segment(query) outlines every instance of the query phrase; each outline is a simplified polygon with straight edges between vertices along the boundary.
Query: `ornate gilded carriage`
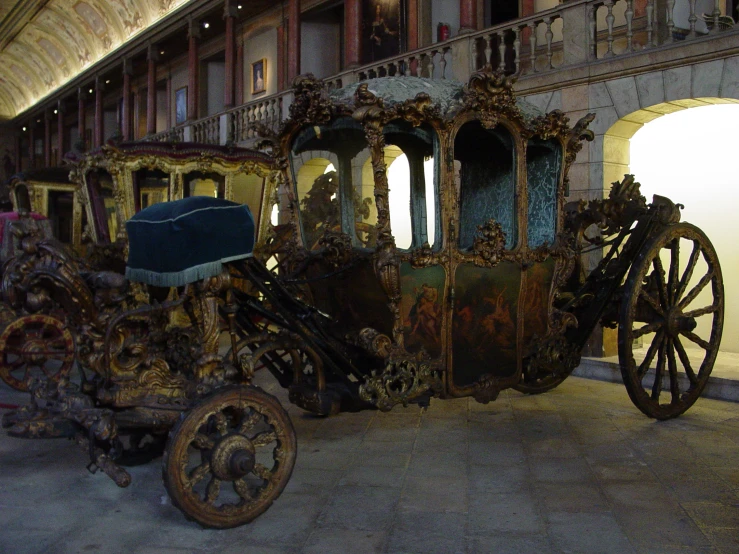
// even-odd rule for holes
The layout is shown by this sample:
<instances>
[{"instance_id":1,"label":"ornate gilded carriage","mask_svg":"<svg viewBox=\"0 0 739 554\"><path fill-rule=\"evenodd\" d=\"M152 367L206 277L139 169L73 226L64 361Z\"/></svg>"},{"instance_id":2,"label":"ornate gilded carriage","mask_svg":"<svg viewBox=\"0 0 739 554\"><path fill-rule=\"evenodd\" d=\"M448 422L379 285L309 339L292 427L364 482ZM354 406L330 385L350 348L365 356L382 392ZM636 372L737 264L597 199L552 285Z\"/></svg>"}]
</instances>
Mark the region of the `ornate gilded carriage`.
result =
<instances>
[{"instance_id":1,"label":"ornate gilded carriage","mask_svg":"<svg viewBox=\"0 0 739 554\"><path fill-rule=\"evenodd\" d=\"M569 169L584 140L592 139L589 114L571 128L562 112L543 114L514 98L511 79L501 74L475 73L467 85L408 77L375 79L330 92L309 75L297 79L290 118L276 136L262 129L269 156L223 148L200 154L187 145L115 145L78 163L74 172L84 192L97 239L129 233L128 283L120 274L94 274L87 296L56 282L81 273L52 249L29 237L24 262L43 251L54 261L27 299L57 303L71 327L43 334L50 315L37 308L28 318L43 331L26 340L11 323L2 335L4 357L0 369L61 363L64 371L23 381L34 397L30 405L2 418L14 436L73 436L90 452L91 460L123 487L131 480L121 464L164 452L164 480L174 504L205 527L230 527L246 523L264 512L285 487L295 462L296 440L288 415L276 399L252 384L253 373L266 368L288 392L290 402L319 415L428 402L433 398L470 396L487 403L507 388L538 394L559 385L578 364L581 350L596 325L617 326L622 373L629 395L641 412L663 420L688 410L704 388L717 354L723 322L723 284L716 253L702 231L680 220L680 206L661 196L648 205L631 175L614 184L607 199L566 203ZM253 195L237 196L239 172L252 175ZM96 218L110 198L120 206L113 219ZM75 356L83 378L78 384L66 378ZM593 252L599 259L591 271L582 260ZM217 229L210 243L198 229Z\"/></svg>"}]
</instances>

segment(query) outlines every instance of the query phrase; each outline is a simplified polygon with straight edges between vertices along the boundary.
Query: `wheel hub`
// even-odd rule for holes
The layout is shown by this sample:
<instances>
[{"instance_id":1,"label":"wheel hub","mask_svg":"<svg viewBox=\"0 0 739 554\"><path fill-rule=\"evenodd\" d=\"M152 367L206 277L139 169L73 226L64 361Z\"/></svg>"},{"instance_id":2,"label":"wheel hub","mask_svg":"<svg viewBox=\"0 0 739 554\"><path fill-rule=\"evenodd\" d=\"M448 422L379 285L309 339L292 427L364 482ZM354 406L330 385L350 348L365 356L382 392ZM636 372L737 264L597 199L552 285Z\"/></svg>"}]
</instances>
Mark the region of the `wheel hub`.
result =
<instances>
[{"instance_id":1,"label":"wheel hub","mask_svg":"<svg viewBox=\"0 0 739 554\"><path fill-rule=\"evenodd\" d=\"M667 332L670 337L677 337L682 332L691 332L696 328L697 324L695 318L685 316L679 308L675 307L668 312L666 319L666 325L665 327Z\"/></svg>"},{"instance_id":2,"label":"wheel hub","mask_svg":"<svg viewBox=\"0 0 739 554\"><path fill-rule=\"evenodd\" d=\"M46 359L45 350L47 348L42 340L36 339L32 340L29 340L23 344L22 355L23 359L29 364L38 364L43 363Z\"/></svg>"},{"instance_id":3,"label":"wheel hub","mask_svg":"<svg viewBox=\"0 0 739 554\"><path fill-rule=\"evenodd\" d=\"M251 472L255 464L255 448L248 438L239 434L232 434L226 436L218 442L213 450L211 460L211 467L214 475L222 480L233 481Z\"/></svg>"}]
</instances>

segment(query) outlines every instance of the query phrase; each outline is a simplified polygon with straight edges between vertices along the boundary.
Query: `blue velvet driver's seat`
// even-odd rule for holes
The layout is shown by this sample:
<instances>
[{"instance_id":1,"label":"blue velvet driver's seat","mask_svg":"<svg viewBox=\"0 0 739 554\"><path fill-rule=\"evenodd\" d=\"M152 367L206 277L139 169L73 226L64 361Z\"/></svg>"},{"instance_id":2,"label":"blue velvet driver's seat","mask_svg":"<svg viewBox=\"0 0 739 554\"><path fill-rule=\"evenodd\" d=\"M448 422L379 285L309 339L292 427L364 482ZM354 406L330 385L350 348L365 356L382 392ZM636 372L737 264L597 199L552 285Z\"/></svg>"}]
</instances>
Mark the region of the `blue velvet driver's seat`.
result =
<instances>
[{"instance_id":1,"label":"blue velvet driver's seat","mask_svg":"<svg viewBox=\"0 0 739 554\"><path fill-rule=\"evenodd\" d=\"M247 206L226 200L202 196L197 196L180 200L155 204L141 211L125 223L129 240L129 254L127 262L126 277L130 280L163 287L179 286L221 274L223 263L252 256L255 238L255 227L253 218Z\"/></svg>"}]
</instances>

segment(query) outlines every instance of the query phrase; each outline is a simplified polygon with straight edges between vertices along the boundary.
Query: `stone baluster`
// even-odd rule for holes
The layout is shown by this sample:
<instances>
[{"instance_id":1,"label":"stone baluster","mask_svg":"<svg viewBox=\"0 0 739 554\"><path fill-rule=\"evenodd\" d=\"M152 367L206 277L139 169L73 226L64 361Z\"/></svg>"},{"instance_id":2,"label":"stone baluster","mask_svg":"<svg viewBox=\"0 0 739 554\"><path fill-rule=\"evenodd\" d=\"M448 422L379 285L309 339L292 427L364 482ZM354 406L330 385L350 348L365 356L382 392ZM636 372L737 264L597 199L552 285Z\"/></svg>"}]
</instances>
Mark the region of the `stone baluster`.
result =
<instances>
[{"instance_id":1,"label":"stone baluster","mask_svg":"<svg viewBox=\"0 0 739 554\"><path fill-rule=\"evenodd\" d=\"M499 39L498 52L499 50L499 64L498 68L503 71L505 70L505 56L506 52L505 35L505 31L501 31L498 35Z\"/></svg>"},{"instance_id":2,"label":"stone baluster","mask_svg":"<svg viewBox=\"0 0 739 554\"><path fill-rule=\"evenodd\" d=\"M440 62L439 62L441 74L441 79L446 79L445 70L447 63L445 55L447 49L443 48L441 48L440 53Z\"/></svg>"},{"instance_id":3,"label":"stone baluster","mask_svg":"<svg viewBox=\"0 0 739 554\"><path fill-rule=\"evenodd\" d=\"M615 17L613 13L614 0L606 0L604 3L607 9L606 21L607 25L607 51L603 57L610 57L614 56L613 47L614 38L613 35L613 29L614 25Z\"/></svg>"},{"instance_id":4,"label":"stone baluster","mask_svg":"<svg viewBox=\"0 0 739 554\"><path fill-rule=\"evenodd\" d=\"M697 16L695 12L696 10L696 0L689 0L689 11L690 9L689 22L690 27L689 36L691 38L696 38L696 33L695 28L697 20Z\"/></svg>"},{"instance_id":5,"label":"stone baluster","mask_svg":"<svg viewBox=\"0 0 739 554\"><path fill-rule=\"evenodd\" d=\"M548 16L545 20L546 26L546 32L545 34L547 46L547 69L553 69L552 60L553 53L552 49L552 45L553 33L551 28L552 24L552 18Z\"/></svg>"},{"instance_id":6,"label":"stone baluster","mask_svg":"<svg viewBox=\"0 0 739 554\"><path fill-rule=\"evenodd\" d=\"M590 44L591 44L590 59L595 61L597 58L597 26L596 15L598 6L592 4L588 6L588 21Z\"/></svg>"},{"instance_id":7,"label":"stone baluster","mask_svg":"<svg viewBox=\"0 0 739 554\"><path fill-rule=\"evenodd\" d=\"M484 51L485 55L485 67L492 68L492 51L493 51L492 47L494 38L494 34L491 34L486 37L485 42L486 46Z\"/></svg>"},{"instance_id":8,"label":"stone baluster","mask_svg":"<svg viewBox=\"0 0 739 554\"><path fill-rule=\"evenodd\" d=\"M719 30L719 20L721 13L720 6L721 0L715 0L714 7L712 14L713 24L712 28L710 32L713 33L717 33Z\"/></svg>"},{"instance_id":9,"label":"stone baluster","mask_svg":"<svg viewBox=\"0 0 739 554\"><path fill-rule=\"evenodd\" d=\"M515 35L513 45L515 58L514 59L514 70L517 75L520 71L520 52L521 42L520 37L521 31L524 26L515 26L514 31Z\"/></svg>"},{"instance_id":10,"label":"stone baluster","mask_svg":"<svg viewBox=\"0 0 739 554\"><path fill-rule=\"evenodd\" d=\"M654 42L653 42L655 34L654 33L654 0L648 0L646 7L647 25L647 47L651 47L655 46Z\"/></svg>"},{"instance_id":11,"label":"stone baluster","mask_svg":"<svg viewBox=\"0 0 739 554\"><path fill-rule=\"evenodd\" d=\"M423 54L419 54L416 58L415 71L415 75L416 77L420 77L422 76L423 64L422 66L423 58Z\"/></svg>"},{"instance_id":12,"label":"stone baluster","mask_svg":"<svg viewBox=\"0 0 739 554\"><path fill-rule=\"evenodd\" d=\"M536 36L537 24L533 21L528 24L528 26L530 29L530 35L529 39L530 47L530 73L537 73L536 64L536 51L537 41Z\"/></svg>"},{"instance_id":13,"label":"stone baluster","mask_svg":"<svg viewBox=\"0 0 739 554\"><path fill-rule=\"evenodd\" d=\"M674 40L673 36L674 26L674 22L673 15L675 4L675 0L667 0L667 34L666 43L672 43Z\"/></svg>"},{"instance_id":14,"label":"stone baluster","mask_svg":"<svg viewBox=\"0 0 739 554\"><path fill-rule=\"evenodd\" d=\"M627 42L627 52L633 52L633 28L632 26L634 14L634 4L633 0L627 0L626 4L625 16L627 28L627 32L626 36Z\"/></svg>"},{"instance_id":15,"label":"stone baluster","mask_svg":"<svg viewBox=\"0 0 739 554\"><path fill-rule=\"evenodd\" d=\"M434 61L435 55L436 57L437 50L433 50L429 53L428 58L428 62L427 66L428 76L431 79L435 78L434 77L435 65Z\"/></svg>"},{"instance_id":16,"label":"stone baluster","mask_svg":"<svg viewBox=\"0 0 739 554\"><path fill-rule=\"evenodd\" d=\"M470 73L474 72L481 68L478 67L478 39L472 39L470 42L470 53L471 51L470 60Z\"/></svg>"}]
</instances>

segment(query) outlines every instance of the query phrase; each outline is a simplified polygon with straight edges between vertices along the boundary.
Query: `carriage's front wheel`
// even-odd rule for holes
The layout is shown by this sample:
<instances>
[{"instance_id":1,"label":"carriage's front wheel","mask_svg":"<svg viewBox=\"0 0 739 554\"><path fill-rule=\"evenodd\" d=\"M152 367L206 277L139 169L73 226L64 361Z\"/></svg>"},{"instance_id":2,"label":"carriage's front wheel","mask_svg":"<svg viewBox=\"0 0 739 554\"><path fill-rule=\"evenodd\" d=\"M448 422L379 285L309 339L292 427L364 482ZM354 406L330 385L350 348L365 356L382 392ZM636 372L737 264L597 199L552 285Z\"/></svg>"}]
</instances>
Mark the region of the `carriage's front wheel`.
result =
<instances>
[{"instance_id":1,"label":"carriage's front wheel","mask_svg":"<svg viewBox=\"0 0 739 554\"><path fill-rule=\"evenodd\" d=\"M55 383L68 376L75 360L75 345L74 338L69 328L61 321L49 315L37 314L21 317L8 325L0 334L0 378L11 387L20 391L28 391L29 378L36 377L48 379Z\"/></svg>"},{"instance_id":2,"label":"carriage's front wheel","mask_svg":"<svg viewBox=\"0 0 739 554\"><path fill-rule=\"evenodd\" d=\"M220 389L200 402L182 417L170 434L163 460L163 480L174 505L205 527L228 528L247 523L263 513L281 493L289 480L296 458L296 435L289 417L276 398L252 386L234 385Z\"/></svg>"},{"instance_id":3,"label":"carriage's front wheel","mask_svg":"<svg viewBox=\"0 0 739 554\"><path fill-rule=\"evenodd\" d=\"M706 235L696 227L687 223L680 223L666 228L653 238L637 257L629 273L620 309L618 340L619 357L623 380L632 401L646 415L659 419L673 418L685 412L698 399L706 384L717 355L723 326L724 296L722 275L716 252Z\"/></svg>"}]
</instances>

